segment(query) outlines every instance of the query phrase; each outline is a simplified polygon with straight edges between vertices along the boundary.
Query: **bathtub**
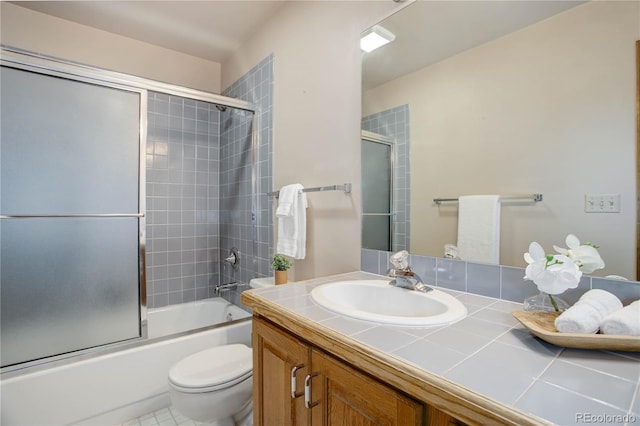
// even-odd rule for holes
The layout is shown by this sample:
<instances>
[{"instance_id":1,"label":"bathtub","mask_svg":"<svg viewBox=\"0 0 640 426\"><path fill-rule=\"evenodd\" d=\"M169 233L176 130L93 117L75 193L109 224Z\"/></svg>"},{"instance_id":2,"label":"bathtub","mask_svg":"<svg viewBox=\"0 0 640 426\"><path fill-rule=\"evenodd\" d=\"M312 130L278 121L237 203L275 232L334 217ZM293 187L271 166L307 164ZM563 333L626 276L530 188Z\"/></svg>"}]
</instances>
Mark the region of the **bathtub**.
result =
<instances>
[{"instance_id":1,"label":"bathtub","mask_svg":"<svg viewBox=\"0 0 640 426\"><path fill-rule=\"evenodd\" d=\"M148 338L151 339L179 333L186 331L205 327L226 322L249 317L249 313L221 298L213 298L195 302L173 305L161 308L149 309L147 314L148 324Z\"/></svg>"},{"instance_id":2,"label":"bathtub","mask_svg":"<svg viewBox=\"0 0 640 426\"><path fill-rule=\"evenodd\" d=\"M114 425L170 405L167 381L168 371L171 365L188 355L208 348L225 344L240 343L250 345L251 335L251 315L219 298L148 310L148 330L151 340L146 344L53 367L13 375L0 381L0 424L15 425L50 425L57 424ZM229 316L232 322L211 327L201 331L170 336L172 334L226 320Z\"/></svg>"}]
</instances>

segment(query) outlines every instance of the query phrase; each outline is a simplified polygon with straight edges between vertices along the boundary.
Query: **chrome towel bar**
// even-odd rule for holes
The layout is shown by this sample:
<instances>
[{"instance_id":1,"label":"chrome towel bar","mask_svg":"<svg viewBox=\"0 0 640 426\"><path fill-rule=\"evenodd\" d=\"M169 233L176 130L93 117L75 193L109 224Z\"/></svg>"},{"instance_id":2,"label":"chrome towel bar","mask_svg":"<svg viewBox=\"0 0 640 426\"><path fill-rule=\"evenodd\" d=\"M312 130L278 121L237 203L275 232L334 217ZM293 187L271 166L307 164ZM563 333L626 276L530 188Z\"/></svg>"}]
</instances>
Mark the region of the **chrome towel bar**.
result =
<instances>
[{"instance_id":1,"label":"chrome towel bar","mask_svg":"<svg viewBox=\"0 0 640 426\"><path fill-rule=\"evenodd\" d=\"M346 183L342 185L334 185L319 187L305 188L301 191L306 193L309 192L333 191L344 191L345 195L351 193L352 187L352 183ZM267 193L267 196L273 196L278 199L280 190Z\"/></svg>"},{"instance_id":2,"label":"chrome towel bar","mask_svg":"<svg viewBox=\"0 0 640 426\"><path fill-rule=\"evenodd\" d=\"M543 199L543 194L536 193L534 194L521 195L505 196L501 196L499 197L501 201L524 201L541 202ZM443 202L457 202L460 200L457 198L434 198L433 200L435 204L439 205Z\"/></svg>"}]
</instances>

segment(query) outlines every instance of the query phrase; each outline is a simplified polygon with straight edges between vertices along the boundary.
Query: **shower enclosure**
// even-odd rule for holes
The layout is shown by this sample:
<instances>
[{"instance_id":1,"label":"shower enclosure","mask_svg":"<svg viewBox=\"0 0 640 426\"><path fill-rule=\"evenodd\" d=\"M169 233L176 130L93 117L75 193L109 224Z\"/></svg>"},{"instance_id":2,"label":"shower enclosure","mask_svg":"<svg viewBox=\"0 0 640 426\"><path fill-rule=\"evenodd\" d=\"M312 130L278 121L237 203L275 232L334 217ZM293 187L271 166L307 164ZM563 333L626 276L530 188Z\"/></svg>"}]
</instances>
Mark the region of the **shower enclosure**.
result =
<instances>
[{"instance_id":1,"label":"shower enclosure","mask_svg":"<svg viewBox=\"0 0 640 426\"><path fill-rule=\"evenodd\" d=\"M139 154L142 144L138 117L143 107L143 93L114 86L98 85L3 66L1 77L2 130L1 175L1 272L2 276L1 337L1 355L3 366L133 338L140 337L139 310L139 232L144 227L138 183L140 179Z\"/></svg>"},{"instance_id":2,"label":"shower enclosure","mask_svg":"<svg viewBox=\"0 0 640 426\"><path fill-rule=\"evenodd\" d=\"M362 118L362 125L363 203L363 231L363 248L382 250L397 251L410 249L411 166L410 157L410 114L409 105L405 104L372 114ZM390 225L387 225L386 216L390 216ZM382 172L385 177L377 175ZM385 181L375 182L383 178ZM390 184L391 190L387 192Z\"/></svg>"},{"instance_id":3,"label":"shower enclosure","mask_svg":"<svg viewBox=\"0 0 640 426\"><path fill-rule=\"evenodd\" d=\"M1 302L0 345L3 371L102 350L146 339L146 307L157 307L218 296L217 287L235 280L241 285L252 278L250 255L241 270L228 275L221 265L233 243L249 254L255 252L255 181L256 145L254 108L247 102L159 83L3 48L1 65L0 202L0 280Z\"/></svg>"},{"instance_id":4,"label":"shower enclosure","mask_svg":"<svg viewBox=\"0 0 640 426\"><path fill-rule=\"evenodd\" d=\"M361 142L362 146L361 155L362 193L362 248L385 251L391 251L393 244L394 225L393 198L394 153L393 142L389 139L371 132L363 131Z\"/></svg>"},{"instance_id":5,"label":"shower enclosure","mask_svg":"<svg viewBox=\"0 0 640 426\"><path fill-rule=\"evenodd\" d=\"M252 214L253 204L252 172L253 168L252 129L253 112L158 92L149 92L148 132L146 154L147 182L146 186L147 216L147 287L148 307L154 308L192 301L227 293L216 292L216 286L234 283L247 283L238 272L250 258L254 242ZM238 247L242 253L233 269L224 261L233 247ZM241 235L245 243L240 247Z\"/></svg>"}]
</instances>

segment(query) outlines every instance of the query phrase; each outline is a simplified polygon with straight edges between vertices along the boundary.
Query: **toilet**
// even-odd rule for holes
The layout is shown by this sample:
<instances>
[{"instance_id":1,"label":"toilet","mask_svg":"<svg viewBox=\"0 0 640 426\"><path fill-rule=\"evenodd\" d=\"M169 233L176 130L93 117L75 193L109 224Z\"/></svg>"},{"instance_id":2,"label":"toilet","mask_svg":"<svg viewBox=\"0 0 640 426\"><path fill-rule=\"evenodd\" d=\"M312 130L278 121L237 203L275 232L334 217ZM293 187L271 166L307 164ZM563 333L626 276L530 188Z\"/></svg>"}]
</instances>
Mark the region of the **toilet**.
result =
<instances>
[{"instance_id":1,"label":"toilet","mask_svg":"<svg viewBox=\"0 0 640 426\"><path fill-rule=\"evenodd\" d=\"M195 353L179 361L170 368L169 375L169 384L171 401L175 409L183 415L195 421L206 422L216 426L249 426L253 424L252 387L252 349L242 344L231 344L212 348Z\"/></svg>"},{"instance_id":2,"label":"toilet","mask_svg":"<svg viewBox=\"0 0 640 426\"><path fill-rule=\"evenodd\" d=\"M250 288L255 288L253 289L262 288L269 288L275 286L275 279L272 275L271 277L254 278L250 280Z\"/></svg>"}]
</instances>

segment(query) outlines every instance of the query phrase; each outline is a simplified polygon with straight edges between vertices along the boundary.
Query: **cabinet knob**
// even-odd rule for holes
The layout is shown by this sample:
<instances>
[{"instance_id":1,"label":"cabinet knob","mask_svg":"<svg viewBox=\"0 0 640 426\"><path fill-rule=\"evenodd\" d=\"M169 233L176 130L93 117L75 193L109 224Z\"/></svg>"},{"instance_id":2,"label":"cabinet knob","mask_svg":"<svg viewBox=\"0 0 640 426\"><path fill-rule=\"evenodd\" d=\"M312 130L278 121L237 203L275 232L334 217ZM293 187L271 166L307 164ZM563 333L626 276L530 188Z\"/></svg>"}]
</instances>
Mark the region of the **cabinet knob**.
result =
<instances>
[{"instance_id":1,"label":"cabinet knob","mask_svg":"<svg viewBox=\"0 0 640 426\"><path fill-rule=\"evenodd\" d=\"M305 389L304 393L305 397L305 407L309 409L319 404L319 401L317 401L311 402L311 380L312 378L317 376L319 374L317 373L313 373L311 374L306 376L305 381Z\"/></svg>"},{"instance_id":2,"label":"cabinet knob","mask_svg":"<svg viewBox=\"0 0 640 426\"><path fill-rule=\"evenodd\" d=\"M291 370L291 393L292 399L295 399L305 394L302 392L297 392L297 385L296 374L297 370L304 368L304 364L294 366Z\"/></svg>"}]
</instances>

